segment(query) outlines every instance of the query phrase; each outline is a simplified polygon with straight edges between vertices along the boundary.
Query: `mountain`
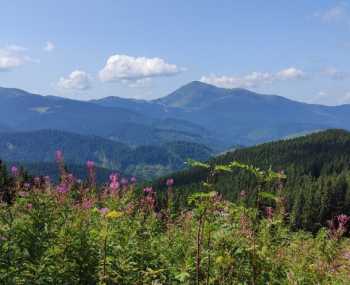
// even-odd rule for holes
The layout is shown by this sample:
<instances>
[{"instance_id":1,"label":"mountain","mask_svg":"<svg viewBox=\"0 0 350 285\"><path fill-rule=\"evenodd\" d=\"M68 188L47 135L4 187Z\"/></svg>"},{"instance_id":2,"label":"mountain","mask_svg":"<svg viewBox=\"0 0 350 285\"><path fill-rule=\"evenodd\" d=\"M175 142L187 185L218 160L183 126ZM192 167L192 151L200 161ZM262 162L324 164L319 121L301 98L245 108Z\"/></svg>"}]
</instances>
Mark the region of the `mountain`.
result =
<instances>
[{"instance_id":1,"label":"mountain","mask_svg":"<svg viewBox=\"0 0 350 285\"><path fill-rule=\"evenodd\" d=\"M39 130L41 131L23 132L0 133L0 158L5 161L12 161L32 163L53 162L55 151L59 149L63 151L67 163L78 165L85 165L87 160L94 160L98 166L109 169L118 170L126 174L143 177L147 176L142 173L146 170L148 178L167 173L174 170L183 168L185 161L189 158L193 158L201 160L207 160L212 154L212 150L205 146L195 143L177 141L165 143L160 145L141 146L134 148L122 143L117 142L96 136L83 135L54 130Z\"/></svg>"},{"instance_id":2,"label":"mountain","mask_svg":"<svg viewBox=\"0 0 350 285\"><path fill-rule=\"evenodd\" d=\"M87 135L96 135L134 146L149 145L158 145L176 140L195 142L206 145L218 152L223 151L233 145L253 145L265 142L331 128L337 128L350 129L350 105L345 105L332 107L298 102L274 95L263 95L243 89L230 89L220 88L196 81L184 86L165 97L149 101L111 97L85 102L50 96L40 96L16 89L0 88L0 124L8 128L12 131L30 131L44 129L55 129Z\"/></svg>"},{"instance_id":3,"label":"mountain","mask_svg":"<svg viewBox=\"0 0 350 285\"><path fill-rule=\"evenodd\" d=\"M201 82L193 82L156 101L166 106L177 107L185 111L183 114L183 119L199 124L221 137L226 141L245 145L254 144L281 138L302 132L308 132L316 130L331 128L350 128L350 105L346 105L333 107L309 104L293 101L280 96L272 95L263 95L242 89L227 89L215 87Z\"/></svg>"},{"instance_id":4,"label":"mountain","mask_svg":"<svg viewBox=\"0 0 350 285\"><path fill-rule=\"evenodd\" d=\"M179 140L209 144L213 144L214 139L209 136L207 131L203 131L204 128L183 120L175 118L171 119L171 127L167 127L169 121L163 121L158 118L156 119L152 116L153 112L144 109L139 112L130 108L125 110L125 106L105 106L91 102L86 102L51 96L43 96L26 92L22 90L9 88L0 88L0 131L30 131L44 129L55 129L87 135L96 135L132 145L141 145L160 144L171 141L175 137Z\"/></svg>"},{"instance_id":5,"label":"mountain","mask_svg":"<svg viewBox=\"0 0 350 285\"><path fill-rule=\"evenodd\" d=\"M293 228L304 228L314 231L327 224L327 220L338 214L350 214L350 132L342 130L332 129L296 138L267 143L252 147L240 149L222 155L209 160L209 165L227 165L234 161L257 167L261 170L266 171L270 169L277 171L284 170L287 177L282 190L288 214L287 218ZM262 191L278 191L278 185L262 184L248 171L235 169L230 173L217 174L214 180L211 176L212 187L226 198L232 201L240 200L241 190L246 193L245 202L251 206L256 206L256 201L260 198L261 208L273 204L273 200L263 200L257 193ZM205 187L201 186L201 181L206 181L209 174L205 168L191 168L170 175L175 181L178 204L186 205L187 197L197 188L207 191ZM154 188L160 190L164 188L166 177L154 181Z\"/></svg>"},{"instance_id":6,"label":"mountain","mask_svg":"<svg viewBox=\"0 0 350 285\"><path fill-rule=\"evenodd\" d=\"M97 104L118 107L127 107L134 111L143 109L152 110L152 114L162 120L176 118L202 127L218 141L221 149L227 148L234 144L251 145L287 137L291 137L320 130L332 128L339 128L350 129L350 105L345 105L333 107L298 102L276 95L264 95L238 88L232 89L219 88L199 81L194 81L182 87L165 97L151 101L135 100L129 100L112 97L93 101Z\"/></svg>"}]
</instances>

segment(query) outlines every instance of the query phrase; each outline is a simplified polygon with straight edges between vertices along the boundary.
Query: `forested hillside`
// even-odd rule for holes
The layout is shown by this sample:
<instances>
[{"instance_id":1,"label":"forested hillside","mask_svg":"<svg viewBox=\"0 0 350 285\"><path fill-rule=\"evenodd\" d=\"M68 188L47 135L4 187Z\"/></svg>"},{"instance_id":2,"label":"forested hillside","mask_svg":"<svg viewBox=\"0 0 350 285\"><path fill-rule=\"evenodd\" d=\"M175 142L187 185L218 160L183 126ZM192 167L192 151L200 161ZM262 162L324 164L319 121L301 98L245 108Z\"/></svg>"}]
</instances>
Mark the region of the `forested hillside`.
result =
<instances>
[{"instance_id":1,"label":"forested hillside","mask_svg":"<svg viewBox=\"0 0 350 285\"><path fill-rule=\"evenodd\" d=\"M287 177L283 187L283 192L285 197L289 223L295 228L304 228L313 231L326 224L328 219L340 212L350 214L350 133L342 130L329 130L297 138L268 143L249 148L239 149L210 160L212 166L219 164L227 164L233 161L237 161L267 170L271 167L274 171L284 171ZM235 170L233 174L220 174L215 176L215 188L228 199L236 201L243 192L246 196L246 204L251 205L255 200L257 191L261 188L268 187L272 185L260 185L255 177L243 170ZM177 182L178 192L178 201L179 205L183 204L185 197L200 187L200 181L206 178L210 170L193 168L173 175ZM161 188L163 179L159 179L155 184L156 188Z\"/></svg>"},{"instance_id":2,"label":"forested hillside","mask_svg":"<svg viewBox=\"0 0 350 285\"><path fill-rule=\"evenodd\" d=\"M136 147L131 147L125 144L95 136L89 136L54 130L42 130L40 131L11 133L0 133L0 159L10 162L18 162L24 164L29 164L31 173L39 174L37 170L46 170L41 175L55 175L56 171L53 172L48 170L55 169L54 165L50 166L48 165L54 161L54 154L56 150L61 150L64 154L66 162L71 165L75 165L74 169L81 169L85 164L87 160L93 160L99 167L112 170L117 170L127 175L135 175L144 179L150 179L180 169L184 167L184 162L189 158L200 160L207 160L212 154L212 150L204 145L189 142L179 141L174 141L157 145L148 145ZM81 174L80 170L77 174Z\"/></svg>"}]
</instances>

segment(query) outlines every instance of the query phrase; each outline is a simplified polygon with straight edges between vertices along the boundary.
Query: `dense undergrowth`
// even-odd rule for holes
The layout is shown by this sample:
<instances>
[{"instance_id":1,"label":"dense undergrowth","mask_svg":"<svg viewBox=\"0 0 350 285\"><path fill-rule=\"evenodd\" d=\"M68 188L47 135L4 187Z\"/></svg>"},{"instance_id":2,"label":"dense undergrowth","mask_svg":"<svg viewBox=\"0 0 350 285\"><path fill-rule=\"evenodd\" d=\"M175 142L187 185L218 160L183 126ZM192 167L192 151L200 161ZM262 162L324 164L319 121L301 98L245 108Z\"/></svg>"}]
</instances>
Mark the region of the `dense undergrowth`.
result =
<instances>
[{"instance_id":1,"label":"dense undergrowth","mask_svg":"<svg viewBox=\"0 0 350 285\"><path fill-rule=\"evenodd\" d=\"M18 284L350 284L350 276L348 239L343 237L347 230L348 216L339 215L329 222L329 227L320 229L317 234L301 231L291 231L286 222L288 215L283 186L286 177L281 173L270 171L265 172L237 162L212 168L203 185L207 191L189 195L187 209L179 209L175 204L174 182L171 178L166 181L167 186L163 193L157 193L150 187L139 187L134 179L122 179L116 174L111 174L109 182L103 187L96 187L94 165L91 161L87 163L89 178L86 182L78 181L65 170L62 154L57 152L57 160L61 175L61 182L57 185L52 184L48 177L34 178L28 181L15 166L11 170L11 176L3 177L2 202L0 206L0 284ZM269 183L274 190L270 192L259 192L253 206L247 206L247 193L242 191L236 203L229 202L220 196L212 180L218 172L232 172L237 168L252 174L262 183ZM207 164L195 163L196 167L209 168ZM5 187L4 180L12 182Z\"/></svg>"}]
</instances>

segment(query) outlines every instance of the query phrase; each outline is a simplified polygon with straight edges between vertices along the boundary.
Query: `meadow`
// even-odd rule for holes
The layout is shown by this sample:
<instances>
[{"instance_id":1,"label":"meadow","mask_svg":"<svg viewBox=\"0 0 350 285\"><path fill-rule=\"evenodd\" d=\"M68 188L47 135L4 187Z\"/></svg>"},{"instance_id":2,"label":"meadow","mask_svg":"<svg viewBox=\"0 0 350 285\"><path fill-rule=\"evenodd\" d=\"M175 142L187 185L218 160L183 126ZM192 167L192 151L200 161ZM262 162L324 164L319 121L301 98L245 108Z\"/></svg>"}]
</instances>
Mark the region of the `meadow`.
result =
<instances>
[{"instance_id":1,"label":"meadow","mask_svg":"<svg viewBox=\"0 0 350 285\"><path fill-rule=\"evenodd\" d=\"M20 284L215 284L350 284L350 244L346 234L350 218L343 214L337 215L316 233L299 230L292 230L287 222L289 214L285 207L284 182L288 177L282 172L265 171L237 162L224 165L217 165L211 169L203 184L206 191L191 194L187 200L187 207L179 208L175 206L177 193L176 182L171 178L165 179L165 190L157 190L143 183L138 183L134 177L124 178L113 172L104 185L97 185L95 164L91 160L86 163L88 179L83 182L67 171L62 152L57 150L56 160L61 179L58 184L51 183L50 177L28 177L23 170L13 166L7 171L5 166L1 164L0 245L0 283L9 285ZM230 172L237 168L252 174L262 183L268 182L272 190L258 193L254 206L246 204L247 194L243 189L237 202L229 202L222 197L212 180L218 173ZM210 169L209 165L197 162L191 162L192 167Z\"/></svg>"}]
</instances>

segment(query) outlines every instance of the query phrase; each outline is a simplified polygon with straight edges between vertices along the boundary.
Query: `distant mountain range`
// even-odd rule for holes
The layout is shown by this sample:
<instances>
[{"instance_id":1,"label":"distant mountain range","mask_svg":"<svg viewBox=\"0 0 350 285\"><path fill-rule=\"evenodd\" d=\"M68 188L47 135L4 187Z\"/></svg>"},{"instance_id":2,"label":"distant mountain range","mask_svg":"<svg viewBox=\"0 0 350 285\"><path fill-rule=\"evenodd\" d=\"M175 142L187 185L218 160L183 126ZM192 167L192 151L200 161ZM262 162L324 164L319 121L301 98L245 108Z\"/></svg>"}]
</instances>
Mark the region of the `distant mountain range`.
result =
<instances>
[{"instance_id":1,"label":"distant mountain range","mask_svg":"<svg viewBox=\"0 0 350 285\"><path fill-rule=\"evenodd\" d=\"M40 96L16 89L0 88L0 131L31 131L45 129L54 129L87 135L94 135L110 139L133 146L150 145L161 145L168 142L177 141L194 142L207 145L217 151L222 151L234 145L252 145L264 142L330 128L337 128L350 129L350 105L345 105L333 107L296 102L279 96L258 94L244 89L225 89L195 81L184 86L167 96L159 99L150 101L110 97L86 102L51 96Z\"/></svg>"},{"instance_id":2,"label":"distant mountain range","mask_svg":"<svg viewBox=\"0 0 350 285\"><path fill-rule=\"evenodd\" d=\"M189 158L200 160L207 160L213 153L211 149L203 145L195 143L175 141L162 144L163 145L154 145L131 147L125 144L96 136L76 134L62 131L52 130L40 130L42 131L0 133L0 158L5 161L18 162L24 165L30 165L30 168L44 169L41 167L32 165L44 164L46 169L52 170L52 166L46 166L54 161L55 150L62 150L64 154L65 160L68 164L73 165L76 170L78 165L85 165L87 160L92 160L101 168L119 171L126 175L135 175L141 178L151 178L155 176L163 175L172 171L178 170L184 167L184 162ZM57 171L57 166L53 168Z\"/></svg>"}]
</instances>

